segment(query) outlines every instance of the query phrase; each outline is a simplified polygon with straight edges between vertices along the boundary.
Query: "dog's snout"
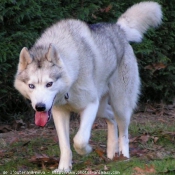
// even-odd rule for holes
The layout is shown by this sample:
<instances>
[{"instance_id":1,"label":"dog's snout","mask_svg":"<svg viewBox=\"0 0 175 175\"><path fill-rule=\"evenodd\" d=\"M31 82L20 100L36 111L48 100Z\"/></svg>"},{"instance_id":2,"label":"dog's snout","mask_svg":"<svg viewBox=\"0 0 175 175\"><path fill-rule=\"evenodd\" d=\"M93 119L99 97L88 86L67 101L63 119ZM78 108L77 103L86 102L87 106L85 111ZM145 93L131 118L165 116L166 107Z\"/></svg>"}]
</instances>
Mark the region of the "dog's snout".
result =
<instances>
[{"instance_id":1,"label":"dog's snout","mask_svg":"<svg viewBox=\"0 0 175 175\"><path fill-rule=\"evenodd\" d=\"M37 103L35 107L36 110L39 111L45 111L46 107L45 104L41 103Z\"/></svg>"}]
</instances>

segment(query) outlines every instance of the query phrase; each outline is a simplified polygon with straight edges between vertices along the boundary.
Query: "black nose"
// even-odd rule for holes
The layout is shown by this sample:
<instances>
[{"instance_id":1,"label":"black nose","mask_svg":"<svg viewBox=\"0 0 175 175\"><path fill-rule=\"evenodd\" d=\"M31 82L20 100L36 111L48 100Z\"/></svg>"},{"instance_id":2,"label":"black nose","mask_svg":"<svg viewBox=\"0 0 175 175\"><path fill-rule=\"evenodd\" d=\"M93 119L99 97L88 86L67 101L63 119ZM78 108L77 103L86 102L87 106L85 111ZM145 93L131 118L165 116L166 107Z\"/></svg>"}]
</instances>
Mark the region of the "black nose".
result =
<instances>
[{"instance_id":1,"label":"black nose","mask_svg":"<svg viewBox=\"0 0 175 175\"><path fill-rule=\"evenodd\" d=\"M39 111L45 111L46 107L45 104L41 103L37 103L35 107L36 110Z\"/></svg>"}]
</instances>

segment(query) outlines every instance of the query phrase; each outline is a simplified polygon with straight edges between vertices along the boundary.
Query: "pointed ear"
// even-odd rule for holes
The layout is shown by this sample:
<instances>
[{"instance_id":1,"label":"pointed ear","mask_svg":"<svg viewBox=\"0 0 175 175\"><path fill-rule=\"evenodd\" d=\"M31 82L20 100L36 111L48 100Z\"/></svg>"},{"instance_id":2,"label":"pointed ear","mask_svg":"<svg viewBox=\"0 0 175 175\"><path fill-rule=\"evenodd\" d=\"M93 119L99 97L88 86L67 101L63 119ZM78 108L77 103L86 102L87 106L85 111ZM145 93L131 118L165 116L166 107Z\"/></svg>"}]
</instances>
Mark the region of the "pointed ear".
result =
<instances>
[{"instance_id":1,"label":"pointed ear","mask_svg":"<svg viewBox=\"0 0 175 175\"><path fill-rule=\"evenodd\" d=\"M48 61L52 62L57 63L58 59L58 55L55 47L51 44L49 46L48 52L46 53L46 57Z\"/></svg>"},{"instance_id":2,"label":"pointed ear","mask_svg":"<svg viewBox=\"0 0 175 175\"><path fill-rule=\"evenodd\" d=\"M20 54L19 62L18 67L18 72L20 72L24 70L25 68L26 70L27 65L31 63L33 59L28 50L25 46L21 51Z\"/></svg>"}]
</instances>

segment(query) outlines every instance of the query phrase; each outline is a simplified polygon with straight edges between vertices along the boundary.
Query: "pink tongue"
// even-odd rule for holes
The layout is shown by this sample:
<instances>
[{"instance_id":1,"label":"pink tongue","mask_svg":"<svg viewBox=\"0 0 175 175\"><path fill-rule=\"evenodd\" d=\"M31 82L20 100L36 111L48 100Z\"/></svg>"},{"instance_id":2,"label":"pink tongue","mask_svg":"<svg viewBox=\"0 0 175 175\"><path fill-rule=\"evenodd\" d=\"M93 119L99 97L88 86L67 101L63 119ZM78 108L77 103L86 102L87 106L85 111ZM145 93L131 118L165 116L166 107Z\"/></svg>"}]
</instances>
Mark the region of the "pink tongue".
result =
<instances>
[{"instance_id":1,"label":"pink tongue","mask_svg":"<svg viewBox=\"0 0 175 175\"><path fill-rule=\"evenodd\" d=\"M45 126L48 120L48 112L36 112L35 115L35 124L39 126Z\"/></svg>"}]
</instances>

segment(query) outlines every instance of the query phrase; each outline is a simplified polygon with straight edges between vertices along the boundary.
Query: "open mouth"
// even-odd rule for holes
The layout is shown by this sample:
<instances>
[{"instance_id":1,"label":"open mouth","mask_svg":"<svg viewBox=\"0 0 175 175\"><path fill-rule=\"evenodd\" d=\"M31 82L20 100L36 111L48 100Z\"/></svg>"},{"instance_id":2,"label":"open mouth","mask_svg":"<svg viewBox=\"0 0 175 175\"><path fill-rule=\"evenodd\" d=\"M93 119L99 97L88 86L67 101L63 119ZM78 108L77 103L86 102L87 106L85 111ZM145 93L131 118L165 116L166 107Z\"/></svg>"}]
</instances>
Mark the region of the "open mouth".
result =
<instances>
[{"instance_id":1,"label":"open mouth","mask_svg":"<svg viewBox=\"0 0 175 175\"><path fill-rule=\"evenodd\" d=\"M51 108L47 111L36 111L35 114L35 123L37 126L41 126L43 127L48 123L46 122L50 121L52 115L51 111L54 103L55 97L56 99L56 94L55 96L52 103Z\"/></svg>"},{"instance_id":2,"label":"open mouth","mask_svg":"<svg viewBox=\"0 0 175 175\"><path fill-rule=\"evenodd\" d=\"M38 126L42 126L42 127L46 125L47 123L51 118L51 110L52 106L49 110L50 111L42 111L40 112L36 111L35 116L35 124Z\"/></svg>"}]
</instances>

